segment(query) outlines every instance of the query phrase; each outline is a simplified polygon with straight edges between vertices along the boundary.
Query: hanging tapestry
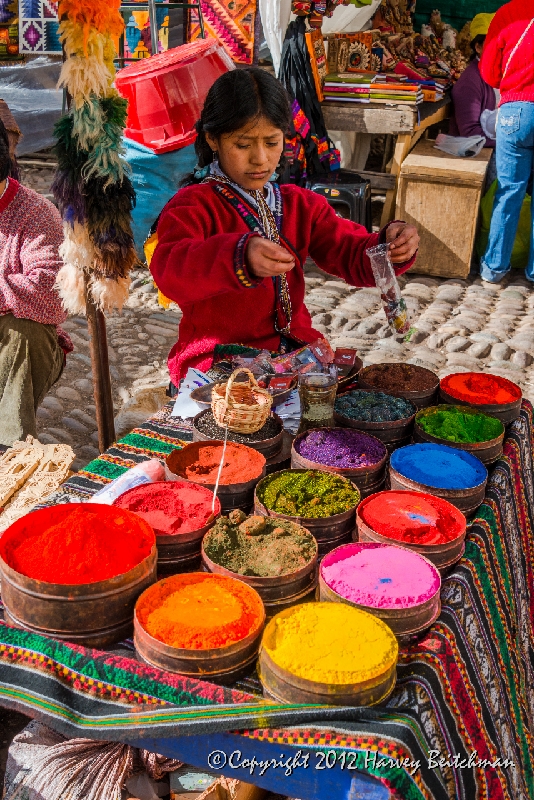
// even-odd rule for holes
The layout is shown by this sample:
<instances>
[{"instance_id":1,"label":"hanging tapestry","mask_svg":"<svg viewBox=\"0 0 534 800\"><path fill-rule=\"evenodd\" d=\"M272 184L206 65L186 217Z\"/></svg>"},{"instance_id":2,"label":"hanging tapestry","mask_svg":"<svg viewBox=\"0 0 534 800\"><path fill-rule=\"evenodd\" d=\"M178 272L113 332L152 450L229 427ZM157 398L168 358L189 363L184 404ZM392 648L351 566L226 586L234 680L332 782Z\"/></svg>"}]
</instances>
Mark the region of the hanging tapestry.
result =
<instances>
[{"instance_id":1,"label":"hanging tapestry","mask_svg":"<svg viewBox=\"0 0 534 800\"><path fill-rule=\"evenodd\" d=\"M0 0L0 61L9 61L17 59L19 53L18 38L18 4L17 0Z\"/></svg>"},{"instance_id":2,"label":"hanging tapestry","mask_svg":"<svg viewBox=\"0 0 534 800\"><path fill-rule=\"evenodd\" d=\"M132 11L131 9L126 10L120 9L125 23L124 44L124 58L129 59L140 59L148 57L152 54L149 14L147 10ZM168 50L169 28L169 11L166 7L166 3L156 4L156 16L158 31L158 53Z\"/></svg>"},{"instance_id":3,"label":"hanging tapestry","mask_svg":"<svg viewBox=\"0 0 534 800\"><path fill-rule=\"evenodd\" d=\"M19 37L20 54L62 54L62 49L58 34L59 23L58 18L58 0L20 0Z\"/></svg>"},{"instance_id":4,"label":"hanging tapestry","mask_svg":"<svg viewBox=\"0 0 534 800\"><path fill-rule=\"evenodd\" d=\"M252 64L253 60L255 39L255 27L257 8L257 0L201 0L201 6L206 34L218 39L235 63ZM192 41L201 37L201 33L197 11L191 10L189 20L189 33L188 40Z\"/></svg>"}]
</instances>

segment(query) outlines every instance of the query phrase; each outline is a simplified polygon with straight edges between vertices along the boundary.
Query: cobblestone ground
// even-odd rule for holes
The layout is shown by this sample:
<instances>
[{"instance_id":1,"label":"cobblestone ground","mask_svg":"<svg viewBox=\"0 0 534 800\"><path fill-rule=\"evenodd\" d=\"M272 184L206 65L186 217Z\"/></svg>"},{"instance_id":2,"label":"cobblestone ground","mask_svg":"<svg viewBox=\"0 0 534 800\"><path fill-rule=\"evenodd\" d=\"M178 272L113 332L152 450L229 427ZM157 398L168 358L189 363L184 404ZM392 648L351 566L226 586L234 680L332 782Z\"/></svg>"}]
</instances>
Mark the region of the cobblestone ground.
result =
<instances>
[{"instance_id":1,"label":"cobblestone ground","mask_svg":"<svg viewBox=\"0 0 534 800\"><path fill-rule=\"evenodd\" d=\"M480 370L505 376L520 384L526 397L534 398L534 293L522 272L512 273L500 285L490 285L473 276L466 280L433 278L410 273L400 280L415 332L408 344L395 338L387 327L377 289L353 289L341 281L325 275L312 266L306 273L307 294L306 302L312 315L314 326L328 337L333 346L348 346L357 348L365 364L401 360L427 367L442 377L450 372ZM115 315L107 321L114 400L118 413L117 432L122 433L140 422L165 401L164 388L168 381L165 358L176 338L180 312L177 308L165 311L158 306L156 293L147 270L141 269L133 273L132 294L122 315ZM65 323L75 345L75 351L68 359L64 373L39 410L38 429L40 439L45 442L60 441L72 444L77 456L74 468L79 468L98 453L87 324L85 318L75 317ZM23 167L23 182L48 195L53 170Z\"/></svg>"},{"instance_id":2,"label":"cobblestone ground","mask_svg":"<svg viewBox=\"0 0 534 800\"><path fill-rule=\"evenodd\" d=\"M518 274L499 286L483 285L478 278L470 280L442 280L414 274L402 278L403 292L416 331L408 344L398 340L389 332L377 289L355 289L312 268L306 274L307 302L315 327L326 335L332 345L357 347L365 365L390 361L404 361L429 368L442 377L450 372L482 370L509 378L520 384L527 397L534 397L534 294L525 278ZM165 358L176 338L180 313L177 309L165 311L158 307L156 293L147 270L139 270L134 275L132 295L122 315L115 315L107 321L111 369L115 406L119 410L117 430L120 434L139 423L165 401L164 388L168 382ZM83 317L69 318L65 325L75 345L75 352L68 357L65 372L38 410L39 439L44 442L61 441L72 445L77 455L76 469L98 454L87 323Z\"/></svg>"}]
</instances>

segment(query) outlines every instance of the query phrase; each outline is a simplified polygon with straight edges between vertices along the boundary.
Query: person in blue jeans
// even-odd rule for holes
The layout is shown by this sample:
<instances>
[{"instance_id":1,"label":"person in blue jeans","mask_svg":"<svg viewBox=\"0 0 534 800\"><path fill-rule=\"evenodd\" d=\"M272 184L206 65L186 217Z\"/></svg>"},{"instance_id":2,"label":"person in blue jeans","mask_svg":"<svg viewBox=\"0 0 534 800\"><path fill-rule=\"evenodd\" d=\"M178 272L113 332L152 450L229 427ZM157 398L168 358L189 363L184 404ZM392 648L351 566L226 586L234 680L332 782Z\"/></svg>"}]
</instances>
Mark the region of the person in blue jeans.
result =
<instances>
[{"instance_id":1,"label":"person in blue jeans","mask_svg":"<svg viewBox=\"0 0 534 800\"><path fill-rule=\"evenodd\" d=\"M481 278L491 283L498 283L508 273L522 205L534 172L534 7L522 0L512 0L497 11L489 29L480 64L481 75L490 86L500 89L501 94L496 133L496 161L498 184L491 222L488 245L481 264ZM527 279L534 282L534 215L532 225L533 232L526 274Z\"/></svg>"}]
</instances>

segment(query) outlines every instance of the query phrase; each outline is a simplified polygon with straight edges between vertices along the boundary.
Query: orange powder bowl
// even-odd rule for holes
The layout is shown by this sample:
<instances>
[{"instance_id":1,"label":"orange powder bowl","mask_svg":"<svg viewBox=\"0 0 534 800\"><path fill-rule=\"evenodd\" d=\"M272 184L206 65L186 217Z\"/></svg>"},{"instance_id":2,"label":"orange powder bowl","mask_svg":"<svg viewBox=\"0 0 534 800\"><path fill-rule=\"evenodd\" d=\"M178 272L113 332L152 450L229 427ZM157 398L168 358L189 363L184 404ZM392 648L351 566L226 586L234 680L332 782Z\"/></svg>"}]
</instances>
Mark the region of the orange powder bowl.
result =
<instances>
[{"instance_id":1,"label":"orange powder bowl","mask_svg":"<svg viewBox=\"0 0 534 800\"><path fill-rule=\"evenodd\" d=\"M160 581L143 593L136 605L134 619L134 640L137 653L144 662L168 671L223 684L231 684L253 670L257 657L265 622L265 610L261 599L257 592L242 581L224 576L204 573L189 573L170 577Z\"/></svg>"},{"instance_id":2,"label":"orange powder bowl","mask_svg":"<svg viewBox=\"0 0 534 800\"><path fill-rule=\"evenodd\" d=\"M227 442L223 468L221 474L217 495L221 502L223 515L235 508L243 509L248 512L254 503L254 488L266 472L266 458L260 453L247 446L232 442ZM192 442L181 449L172 451L166 458L166 480L184 479L199 484L212 491L214 490L224 445L220 440L206 440L201 442Z\"/></svg>"},{"instance_id":3,"label":"orange powder bowl","mask_svg":"<svg viewBox=\"0 0 534 800\"><path fill-rule=\"evenodd\" d=\"M141 593L156 580L157 556L154 531L147 523L129 512L98 504L60 505L35 511L18 520L0 538L0 570L5 617L8 624L33 632L89 647L103 647L132 635L134 604ZM117 522L121 526L114 542L110 542L110 531ZM109 546L107 553L98 549L107 536ZM131 546L125 547L122 528ZM85 540L89 550L77 549ZM66 540L61 550L62 531ZM33 559L34 550L40 558ZM100 527L95 531L97 519ZM84 518L88 524L84 530ZM119 546L115 551L111 544ZM113 563L121 565L113 569Z\"/></svg>"}]
</instances>

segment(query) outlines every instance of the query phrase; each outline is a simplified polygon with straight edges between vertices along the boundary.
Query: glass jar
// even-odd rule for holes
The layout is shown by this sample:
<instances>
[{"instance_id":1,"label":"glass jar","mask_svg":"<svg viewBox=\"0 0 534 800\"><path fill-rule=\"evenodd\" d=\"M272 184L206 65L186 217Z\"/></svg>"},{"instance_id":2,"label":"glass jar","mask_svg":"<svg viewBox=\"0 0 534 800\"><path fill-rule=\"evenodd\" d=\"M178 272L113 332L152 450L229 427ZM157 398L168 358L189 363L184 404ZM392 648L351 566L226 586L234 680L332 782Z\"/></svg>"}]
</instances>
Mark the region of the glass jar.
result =
<instances>
[{"instance_id":1,"label":"glass jar","mask_svg":"<svg viewBox=\"0 0 534 800\"><path fill-rule=\"evenodd\" d=\"M333 364L312 366L308 365L300 368L298 378L299 392L301 404L301 422L297 433L299 434L314 428L327 428L334 427L334 404L337 392L338 380L337 367Z\"/></svg>"}]
</instances>

